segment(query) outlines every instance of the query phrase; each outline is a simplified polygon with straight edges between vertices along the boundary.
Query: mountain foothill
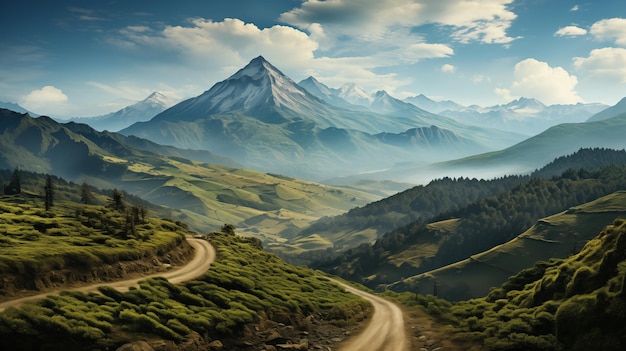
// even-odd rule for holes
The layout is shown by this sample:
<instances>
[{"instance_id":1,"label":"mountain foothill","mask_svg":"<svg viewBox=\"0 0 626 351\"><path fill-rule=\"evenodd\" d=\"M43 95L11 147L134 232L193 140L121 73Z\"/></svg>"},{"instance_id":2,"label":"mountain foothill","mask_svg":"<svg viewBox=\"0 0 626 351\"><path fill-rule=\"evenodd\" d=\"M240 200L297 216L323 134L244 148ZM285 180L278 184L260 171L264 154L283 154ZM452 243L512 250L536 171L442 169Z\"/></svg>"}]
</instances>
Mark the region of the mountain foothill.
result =
<instances>
[{"instance_id":1,"label":"mountain foothill","mask_svg":"<svg viewBox=\"0 0 626 351\"><path fill-rule=\"evenodd\" d=\"M81 347L116 348L136 336L149 334L181 345L191 333L202 346L218 339L244 349L237 335L256 345L302 345L324 341L309 334L320 325L342 335L347 324L364 320L371 307L317 275L322 271L361 284L449 325L449 335L495 350L578 350L595 343L610 351L623 344L623 327L608 325L602 318L622 319L625 303L624 250L626 198L626 98L614 106L598 104L551 105L527 97L494 107L464 106L453 101L436 101L420 95L400 100L381 90L370 95L352 83L332 89L310 76L297 84L261 56L198 96L180 101L157 91L144 100L109 115L64 121L36 115L14 104L0 104L0 179L9 191L20 175L24 191L1 195L0 269L10 269L12 276L31 271L51 279L54 269L78 269L76 262L113 262L115 257L167 257L162 248L179 245L185 235L204 237L217 245L218 261L204 276L181 286L162 279L148 279L126 293L102 287L99 294L65 293L32 305L0 311L0 336L21 335L20 347L31 349L47 338L60 348L69 337ZM29 261L29 255L4 255L5 250L41 247L45 243L61 243L62 256ZM123 194L130 207L169 219L139 219L139 215L111 206L110 194ZM589 318L579 326L571 321L585 313ZM83 202L86 189L92 189L94 201ZM57 203L52 206L52 182Z\"/></svg>"}]
</instances>

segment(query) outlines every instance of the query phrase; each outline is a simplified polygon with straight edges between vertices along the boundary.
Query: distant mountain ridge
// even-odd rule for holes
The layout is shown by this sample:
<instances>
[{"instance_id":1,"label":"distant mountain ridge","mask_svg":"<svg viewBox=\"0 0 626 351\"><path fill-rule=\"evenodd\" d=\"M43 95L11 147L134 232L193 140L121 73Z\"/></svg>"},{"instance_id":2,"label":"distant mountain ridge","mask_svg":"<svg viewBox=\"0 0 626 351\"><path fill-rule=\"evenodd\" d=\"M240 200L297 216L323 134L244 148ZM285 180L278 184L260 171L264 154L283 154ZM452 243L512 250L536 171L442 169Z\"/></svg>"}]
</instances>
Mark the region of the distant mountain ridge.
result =
<instances>
[{"instance_id":1,"label":"distant mountain ridge","mask_svg":"<svg viewBox=\"0 0 626 351\"><path fill-rule=\"evenodd\" d=\"M38 115L30 111L29 111L20 105L16 103L8 102L0 102L0 109L5 109L20 113L27 113L33 117L37 117Z\"/></svg>"},{"instance_id":2,"label":"distant mountain ridge","mask_svg":"<svg viewBox=\"0 0 626 351\"><path fill-rule=\"evenodd\" d=\"M88 124L93 128L100 131L106 130L116 132L137 122L147 121L166 109L178 102L178 99L167 95L161 92L155 91L143 100L114 112L105 115L92 117L79 117L71 118L69 121Z\"/></svg>"},{"instance_id":3,"label":"distant mountain ridge","mask_svg":"<svg viewBox=\"0 0 626 351\"><path fill-rule=\"evenodd\" d=\"M436 101L429 98L422 94L416 96L405 98L403 101L410 103L420 108L433 113L440 113L447 110L452 111L456 111L465 107L455 102L450 100L440 101Z\"/></svg>"},{"instance_id":4,"label":"distant mountain ridge","mask_svg":"<svg viewBox=\"0 0 626 351\"><path fill-rule=\"evenodd\" d=\"M388 113L376 113L332 97L336 92L311 78L304 81L319 97L298 85L260 56L225 80L219 82L199 96L185 100L160 113L150 121L137 123L121 131L124 135L131 135L182 148L204 149L233 159L248 167L262 171L275 172L297 177L318 180L340 175L351 174L389 167L395 163L407 160L422 162L453 158L457 155L469 155L480 150L493 150L521 139L521 135L491 129L468 126L449 118L436 115L395 99L384 93L378 99ZM412 143L399 144L388 143L392 134L414 133L421 128L425 131L434 125L449 137L443 138L443 133L424 133ZM436 135L438 139L434 142L426 138ZM385 138L377 138L378 133L387 133Z\"/></svg>"},{"instance_id":5,"label":"distant mountain ridge","mask_svg":"<svg viewBox=\"0 0 626 351\"><path fill-rule=\"evenodd\" d=\"M590 116L605 109L606 105L594 103L590 104L560 105L547 106L538 100L529 98L520 98L506 104L487 107L473 106L449 109L439 111L440 114L469 124L481 126L489 125L502 130L515 131L531 136L541 132L552 126L562 123L577 123L586 121Z\"/></svg>"},{"instance_id":6,"label":"distant mountain ridge","mask_svg":"<svg viewBox=\"0 0 626 351\"><path fill-rule=\"evenodd\" d=\"M610 118L620 114L626 113L626 97L621 99L617 104L599 112L588 119L587 122L593 122L602 120Z\"/></svg>"}]
</instances>

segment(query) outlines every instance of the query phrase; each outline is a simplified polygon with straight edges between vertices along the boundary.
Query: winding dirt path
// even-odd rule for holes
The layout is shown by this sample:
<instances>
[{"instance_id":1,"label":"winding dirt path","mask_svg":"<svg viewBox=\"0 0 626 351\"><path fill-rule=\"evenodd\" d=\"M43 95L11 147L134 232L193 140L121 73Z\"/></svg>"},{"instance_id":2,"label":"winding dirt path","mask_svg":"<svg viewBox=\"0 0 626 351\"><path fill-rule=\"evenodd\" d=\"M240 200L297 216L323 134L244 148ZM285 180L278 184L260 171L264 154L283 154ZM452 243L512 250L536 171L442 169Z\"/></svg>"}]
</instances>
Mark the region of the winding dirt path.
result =
<instances>
[{"instance_id":1,"label":"winding dirt path","mask_svg":"<svg viewBox=\"0 0 626 351\"><path fill-rule=\"evenodd\" d=\"M362 297L371 302L374 308L374 313L367 327L361 333L349 340L339 348L340 351L409 351L409 343L406 336L402 310L394 303L377 296L371 294L357 289L334 279L327 278L340 285L350 292Z\"/></svg>"},{"instance_id":2,"label":"winding dirt path","mask_svg":"<svg viewBox=\"0 0 626 351\"><path fill-rule=\"evenodd\" d=\"M163 277L175 284L191 280L205 273L216 259L216 252L212 245L206 240L200 239L187 238L188 243L194 248L194 258L184 266L178 269L166 272L162 272L142 277L120 281L104 283L100 283L76 288L64 288L30 296L7 301L0 303L0 312L9 307L19 306L25 302L44 298L49 295L54 295L64 291L72 290L70 291L92 292L97 291L98 287L105 286L109 286L121 291L126 291L132 286L137 286L139 281L153 277Z\"/></svg>"}]
</instances>

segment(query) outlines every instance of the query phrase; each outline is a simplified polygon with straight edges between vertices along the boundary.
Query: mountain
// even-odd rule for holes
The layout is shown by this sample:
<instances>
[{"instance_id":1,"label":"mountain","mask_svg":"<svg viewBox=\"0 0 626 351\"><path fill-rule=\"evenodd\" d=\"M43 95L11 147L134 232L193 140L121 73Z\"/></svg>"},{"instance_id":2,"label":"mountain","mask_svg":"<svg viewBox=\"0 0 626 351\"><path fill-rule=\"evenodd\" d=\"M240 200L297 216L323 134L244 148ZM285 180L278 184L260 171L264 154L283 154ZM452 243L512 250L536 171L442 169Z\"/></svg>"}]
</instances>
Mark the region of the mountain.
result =
<instances>
[{"instance_id":1,"label":"mountain","mask_svg":"<svg viewBox=\"0 0 626 351\"><path fill-rule=\"evenodd\" d=\"M38 115L34 113L27 110L18 104L9 102L0 102L0 109L5 109L20 113L27 113L32 116L34 117L38 116Z\"/></svg>"},{"instance_id":2,"label":"mountain","mask_svg":"<svg viewBox=\"0 0 626 351\"><path fill-rule=\"evenodd\" d=\"M339 107L347 108L352 109L360 109L359 105L355 105L350 103L339 96L339 89L334 89L330 88L317 80L311 76L299 82L298 85L305 89L310 93L315 96L329 104Z\"/></svg>"},{"instance_id":3,"label":"mountain","mask_svg":"<svg viewBox=\"0 0 626 351\"><path fill-rule=\"evenodd\" d=\"M70 119L70 121L88 124L93 128L100 131L104 130L113 131L118 131L135 123L149 120L161 112L175 104L179 100L160 92L154 92L145 99L134 104L119 110L105 115L93 117L78 117Z\"/></svg>"},{"instance_id":4,"label":"mountain","mask_svg":"<svg viewBox=\"0 0 626 351\"><path fill-rule=\"evenodd\" d=\"M233 159L249 168L303 178L319 180L342 175L356 174L389 167L398 162L410 161L431 162L498 148L502 145L511 145L512 140L521 140L523 136L485 128L469 127L452 119L432 114L405 103L405 109L397 108L390 114L375 113L362 108L354 109L329 104L295 83L262 57L257 57L229 78L216 84L199 96L184 101L162 112L149 121L137 123L121 131L124 135L133 135L163 144L173 145L181 148L204 149ZM422 139L417 143L398 145L388 143L375 135L383 132L395 134L415 132L415 128L429 128L434 125L451 137L431 141ZM333 92L309 79L308 83L317 87L318 94ZM432 148L437 142L442 148ZM437 134L423 133L424 137Z\"/></svg>"},{"instance_id":5,"label":"mountain","mask_svg":"<svg viewBox=\"0 0 626 351\"><path fill-rule=\"evenodd\" d=\"M626 113L611 118L594 122L561 124L550 128L546 131L508 148L502 150L468 157L457 160L444 162L435 165L429 170L435 173L443 172L452 176L458 174L469 176L488 173L492 176L496 176L504 174L518 174L529 173L562 155L571 154L582 148L608 148L620 150L626 148L626 140L622 136L626 131Z\"/></svg>"},{"instance_id":6,"label":"mountain","mask_svg":"<svg viewBox=\"0 0 626 351\"><path fill-rule=\"evenodd\" d=\"M584 104L580 103L573 105L554 105L548 106L535 99L521 98L502 105L498 105L487 107L482 107L474 105L468 107L445 110L438 112L442 115L453 118L464 123L480 126L490 126L499 129L521 133L531 136L539 133L552 126L562 123L577 123L586 121L591 116L607 107L602 104Z\"/></svg>"},{"instance_id":7,"label":"mountain","mask_svg":"<svg viewBox=\"0 0 626 351\"><path fill-rule=\"evenodd\" d=\"M440 101L436 101L429 98L422 94L415 96L404 99L405 102L410 103L424 110L437 114L447 110L452 111L456 111L465 107L450 100Z\"/></svg>"},{"instance_id":8,"label":"mountain","mask_svg":"<svg viewBox=\"0 0 626 351\"><path fill-rule=\"evenodd\" d=\"M369 106L373 100L372 96L359 87L353 83L346 83L338 89L337 94L339 97L355 105Z\"/></svg>"},{"instance_id":9,"label":"mountain","mask_svg":"<svg viewBox=\"0 0 626 351\"><path fill-rule=\"evenodd\" d=\"M0 168L25 170L56 175L77 183L85 182L101 188L116 188L141 197L155 204L177 209L181 215L175 220L183 220L196 230L216 229L227 223L237 226L240 233L262 239L264 244L276 251L300 247L287 242L279 233L293 231L321 217L335 215L376 200L381 197L361 190L330 186L296 179L274 173L270 174L234 167L235 163L202 150L184 150L110 132L99 132L86 125L73 122L62 124L47 117L32 118L28 115L0 109ZM231 165L218 165L217 162Z\"/></svg>"},{"instance_id":10,"label":"mountain","mask_svg":"<svg viewBox=\"0 0 626 351\"><path fill-rule=\"evenodd\" d=\"M598 121L611 118L621 114L626 113L626 97L621 99L617 104L599 112L591 117L586 121L591 122Z\"/></svg>"}]
</instances>

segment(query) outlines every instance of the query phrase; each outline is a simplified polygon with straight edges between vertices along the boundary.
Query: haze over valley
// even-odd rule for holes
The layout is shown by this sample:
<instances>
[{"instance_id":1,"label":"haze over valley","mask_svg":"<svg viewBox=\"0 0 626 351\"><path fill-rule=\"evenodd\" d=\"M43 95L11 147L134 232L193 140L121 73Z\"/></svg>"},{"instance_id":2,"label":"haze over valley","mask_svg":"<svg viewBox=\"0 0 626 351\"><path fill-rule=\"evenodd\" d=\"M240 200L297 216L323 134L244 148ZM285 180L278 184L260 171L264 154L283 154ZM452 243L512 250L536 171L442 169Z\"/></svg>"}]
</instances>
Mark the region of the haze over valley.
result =
<instances>
[{"instance_id":1,"label":"haze over valley","mask_svg":"<svg viewBox=\"0 0 626 351\"><path fill-rule=\"evenodd\" d=\"M0 63L0 332L1 350L367 350L621 350L626 341L626 59L626 14L621 3L612 0L598 4L508 0L298 1L206 3L201 2L89 4L68 0L66 4L43 2L4 4Z\"/></svg>"}]
</instances>

